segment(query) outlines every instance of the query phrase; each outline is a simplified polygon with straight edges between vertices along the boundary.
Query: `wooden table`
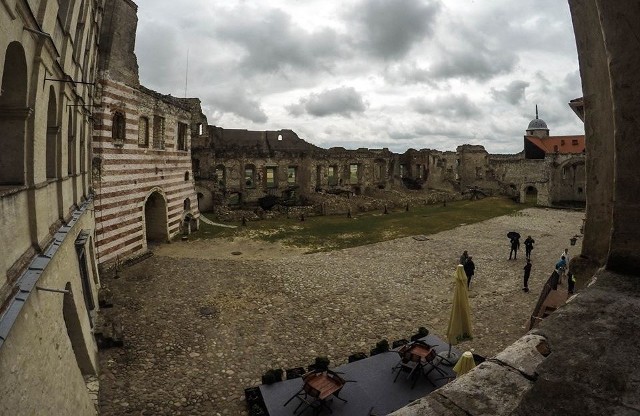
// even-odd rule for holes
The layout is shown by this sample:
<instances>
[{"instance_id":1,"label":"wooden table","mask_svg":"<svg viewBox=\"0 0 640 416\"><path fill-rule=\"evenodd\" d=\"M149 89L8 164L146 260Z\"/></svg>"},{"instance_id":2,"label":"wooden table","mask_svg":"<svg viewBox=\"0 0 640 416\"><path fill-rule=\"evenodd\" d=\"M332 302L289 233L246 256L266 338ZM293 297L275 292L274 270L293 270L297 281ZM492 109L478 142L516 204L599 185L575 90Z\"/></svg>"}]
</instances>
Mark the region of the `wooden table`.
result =
<instances>
[{"instance_id":1,"label":"wooden table","mask_svg":"<svg viewBox=\"0 0 640 416\"><path fill-rule=\"evenodd\" d=\"M304 378L304 382L311 387L319 392L318 399L323 400L329 396L339 391L345 384L344 380L336 376L331 375L326 372L318 372L310 374Z\"/></svg>"}]
</instances>

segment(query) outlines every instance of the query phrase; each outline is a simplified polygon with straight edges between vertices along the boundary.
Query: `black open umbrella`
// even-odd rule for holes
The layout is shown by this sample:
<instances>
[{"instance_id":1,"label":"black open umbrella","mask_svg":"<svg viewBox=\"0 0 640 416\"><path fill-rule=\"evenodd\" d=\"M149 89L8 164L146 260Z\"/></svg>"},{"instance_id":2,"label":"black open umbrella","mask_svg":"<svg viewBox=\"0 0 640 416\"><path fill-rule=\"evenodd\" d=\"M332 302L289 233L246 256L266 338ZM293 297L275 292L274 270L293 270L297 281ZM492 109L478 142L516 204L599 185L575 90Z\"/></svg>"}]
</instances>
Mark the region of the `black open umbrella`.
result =
<instances>
[{"instance_id":1,"label":"black open umbrella","mask_svg":"<svg viewBox=\"0 0 640 416\"><path fill-rule=\"evenodd\" d=\"M507 233L507 237L510 239L519 239L521 237L520 234L514 231L512 231Z\"/></svg>"}]
</instances>

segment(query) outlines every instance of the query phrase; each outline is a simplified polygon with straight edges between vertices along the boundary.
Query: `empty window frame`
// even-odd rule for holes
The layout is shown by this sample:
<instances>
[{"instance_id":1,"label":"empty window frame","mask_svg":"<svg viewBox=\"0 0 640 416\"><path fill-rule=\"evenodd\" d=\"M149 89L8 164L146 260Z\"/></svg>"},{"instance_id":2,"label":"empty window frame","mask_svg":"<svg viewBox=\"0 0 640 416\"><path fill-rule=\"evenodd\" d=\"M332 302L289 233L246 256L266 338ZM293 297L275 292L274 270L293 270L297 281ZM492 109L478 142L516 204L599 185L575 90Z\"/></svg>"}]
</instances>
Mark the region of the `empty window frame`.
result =
<instances>
[{"instance_id":1,"label":"empty window frame","mask_svg":"<svg viewBox=\"0 0 640 416\"><path fill-rule=\"evenodd\" d=\"M328 181L328 185L333 186L337 185L338 181L337 180L337 167L335 166L328 166L327 171Z\"/></svg>"},{"instance_id":2,"label":"empty window frame","mask_svg":"<svg viewBox=\"0 0 640 416\"><path fill-rule=\"evenodd\" d=\"M245 187L248 188L254 188L255 186L255 169L253 165L247 165L245 168Z\"/></svg>"},{"instance_id":3,"label":"empty window frame","mask_svg":"<svg viewBox=\"0 0 640 416\"><path fill-rule=\"evenodd\" d=\"M222 165L217 165L215 169L215 178L219 187L224 188L226 183L225 167Z\"/></svg>"},{"instance_id":4,"label":"empty window frame","mask_svg":"<svg viewBox=\"0 0 640 416\"><path fill-rule=\"evenodd\" d=\"M177 143L177 150L181 150L183 151L187 150L186 144L187 138L187 124L179 122L178 121Z\"/></svg>"},{"instance_id":5,"label":"empty window frame","mask_svg":"<svg viewBox=\"0 0 640 416\"><path fill-rule=\"evenodd\" d=\"M404 164L400 164L400 178L405 178L407 174L407 166Z\"/></svg>"},{"instance_id":6,"label":"empty window frame","mask_svg":"<svg viewBox=\"0 0 640 416\"><path fill-rule=\"evenodd\" d=\"M165 121L164 117L158 116L154 116L153 121L153 149L165 149Z\"/></svg>"},{"instance_id":7,"label":"empty window frame","mask_svg":"<svg viewBox=\"0 0 640 416\"><path fill-rule=\"evenodd\" d=\"M357 164L350 164L349 167L349 178L350 184L357 184L359 180L359 165Z\"/></svg>"},{"instance_id":8,"label":"empty window frame","mask_svg":"<svg viewBox=\"0 0 640 416\"><path fill-rule=\"evenodd\" d=\"M297 167L295 167L289 166L287 172L287 181L288 185L295 185L297 181Z\"/></svg>"},{"instance_id":9,"label":"empty window frame","mask_svg":"<svg viewBox=\"0 0 640 416\"><path fill-rule=\"evenodd\" d=\"M124 144L126 133L126 120L124 115L121 111L117 111L113 114L112 123L112 137L114 146L122 147Z\"/></svg>"},{"instance_id":10,"label":"empty window frame","mask_svg":"<svg viewBox=\"0 0 640 416\"><path fill-rule=\"evenodd\" d=\"M146 117L140 117L138 127L138 147L148 147L149 143L149 119Z\"/></svg>"},{"instance_id":11,"label":"empty window frame","mask_svg":"<svg viewBox=\"0 0 640 416\"><path fill-rule=\"evenodd\" d=\"M277 168L275 167L266 167L265 177L266 179L266 187L269 188L275 188L277 187L276 178L276 174Z\"/></svg>"}]
</instances>

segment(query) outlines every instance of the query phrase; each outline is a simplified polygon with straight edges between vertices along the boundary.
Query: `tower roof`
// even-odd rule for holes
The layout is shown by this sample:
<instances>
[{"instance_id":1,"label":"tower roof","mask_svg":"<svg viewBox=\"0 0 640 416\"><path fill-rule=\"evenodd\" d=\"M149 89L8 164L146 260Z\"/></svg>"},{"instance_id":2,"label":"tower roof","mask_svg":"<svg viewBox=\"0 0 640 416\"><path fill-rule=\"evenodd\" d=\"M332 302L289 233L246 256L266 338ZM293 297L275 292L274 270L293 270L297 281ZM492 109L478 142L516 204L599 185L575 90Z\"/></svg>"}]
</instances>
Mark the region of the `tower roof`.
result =
<instances>
[{"instance_id":1,"label":"tower roof","mask_svg":"<svg viewBox=\"0 0 640 416\"><path fill-rule=\"evenodd\" d=\"M528 126L527 130L544 130L548 131L549 130L547 126L546 122L538 117L538 107L536 104L536 118L531 121Z\"/></svg>"}]
</instances>

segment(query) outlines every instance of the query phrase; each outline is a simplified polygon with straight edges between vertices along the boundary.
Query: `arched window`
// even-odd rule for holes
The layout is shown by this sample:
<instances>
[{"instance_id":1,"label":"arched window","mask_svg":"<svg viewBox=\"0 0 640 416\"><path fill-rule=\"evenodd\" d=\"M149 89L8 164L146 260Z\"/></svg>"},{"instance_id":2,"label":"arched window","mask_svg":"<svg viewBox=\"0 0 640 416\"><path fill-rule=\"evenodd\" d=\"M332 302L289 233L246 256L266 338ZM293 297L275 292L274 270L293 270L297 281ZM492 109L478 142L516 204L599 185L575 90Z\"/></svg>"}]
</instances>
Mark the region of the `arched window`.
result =
<instances>
[{"instance_id":1,"label":"arched window","mask_svg":"<svg viewBox=\"0 0 640 416\"><path fill-rule=\"evenodd\" d=\"M68 139L67 154L68 163L67 164L67 174L72 175L76 173L75 164L76 147L75 132L75 126L73 122L73 115L70 111L68 119L67 132Z\"/></svg>"},{"instance_id":2,"label":"arched window","mask_svg":"<svg viewBox=\"0 0 640 416\"><path fill-rule=\"evenodd\" d=\"M113 115L112 124L112 137L114 146L121 147L124 145L126 130L126 123L124 114L120 111L116 111Z\"/></svg>"},{"instance_id":3,"label":"arched window","mask_svg":"<svg viewBox=\"0 0 640 416\"><path fill-rule=\"evenodd\" d=\"M189 181L190 177L189 171L186 171L184 175L184 179L185 181Z\"/></svg>"},{"instance_id":4,"label":"arched window","mask_svg":"<svg viewBox=\"0 0 640 416\"><path fill-rule=\"evenodd\" d=\"M57 121L57 105L55 89L50 86L47 116L46 149L46 178L51 179L56 178L58 173L57 164L58 166L58 144L60 129L60 127Z\"/></svg>"},{"instance_id":5,"label":"arched window","mask_svg":"<svg viewBox=\"0 0 640 416\"><path fill-rule=\"evenodd\" d=\"M21 185L25 183L25 140L26 122L31 112L27 107L27 68L24 50L19 42L11 42L7 48L3 67L0 100L0 114L4 114L0 119L0 130L2 137L0 156L0 185Z\"/></svg>"},{"instance_id":6,"label":"arched window","mask_svg":"<svg viewBox=\"0 0 640 416\"><path fill-rule=\"evenodd\" d=\"M189 198L186 198L183 204L185 212L186 211L190 210L191 203Z\"/></svg>"}]
</instances>

